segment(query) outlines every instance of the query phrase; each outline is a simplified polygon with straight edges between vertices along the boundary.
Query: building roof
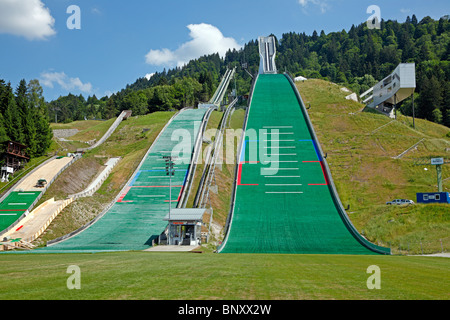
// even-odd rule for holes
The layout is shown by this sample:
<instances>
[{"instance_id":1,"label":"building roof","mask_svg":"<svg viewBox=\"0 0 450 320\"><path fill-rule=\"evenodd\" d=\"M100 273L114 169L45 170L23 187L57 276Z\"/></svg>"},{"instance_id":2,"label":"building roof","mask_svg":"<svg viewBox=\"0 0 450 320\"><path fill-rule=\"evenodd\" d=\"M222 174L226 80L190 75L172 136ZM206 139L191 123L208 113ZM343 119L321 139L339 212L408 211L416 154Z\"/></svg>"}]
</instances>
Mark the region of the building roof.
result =
<instances>
[{"instance_id":1,"label":"building roof","mask_svg":"<svg viewBox=\"0 0 450 320\"><path fill-rule=\"evenodd\" d=\"M28 148L27 146L15 141L7 140L9 141L5 141L4 144L12 145L16 145L17 146L25 149Z\"/></svg>"},{"instance_id":2,"label":"building roof","mask_svg":"<svg viewBox=\"0 0 450 320\"><path fill-rule=\"evenodd\" d=\"M170 220L169 218L169 214L165 215L164 221L195 220L202 220L203 218L203 214L205 213L206 209L185 208L177 208L175 209L171 209L170 214Z\"/></svg>"}]
</instances>

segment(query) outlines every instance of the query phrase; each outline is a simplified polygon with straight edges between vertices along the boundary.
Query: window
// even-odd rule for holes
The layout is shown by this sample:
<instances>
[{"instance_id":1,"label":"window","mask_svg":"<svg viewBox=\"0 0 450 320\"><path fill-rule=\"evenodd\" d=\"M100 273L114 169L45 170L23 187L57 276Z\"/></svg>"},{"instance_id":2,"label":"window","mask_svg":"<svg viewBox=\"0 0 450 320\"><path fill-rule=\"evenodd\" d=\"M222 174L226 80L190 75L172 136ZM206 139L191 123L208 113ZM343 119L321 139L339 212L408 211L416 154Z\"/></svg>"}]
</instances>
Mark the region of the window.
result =
<instances>
[{"instance_id":1,"label":"window","mask_svg":"<svg viewBox=\"0 0 450 320\"><path fill-rule=\"evenodd\" d=\"M429 197L428 199L428 195L423 195L423 199L424 201L428 201Z\"/></svg>"},{"instance_id":2,"label":"window","mask_svg":"<svg viewBox=\"0 0 450 320\"><path fill-rule=\"evenodd\" d=\"M435 200L438 200L439 202L440 198L440 194L436 194L435 196Z\"/></svg>"}]
</instances>

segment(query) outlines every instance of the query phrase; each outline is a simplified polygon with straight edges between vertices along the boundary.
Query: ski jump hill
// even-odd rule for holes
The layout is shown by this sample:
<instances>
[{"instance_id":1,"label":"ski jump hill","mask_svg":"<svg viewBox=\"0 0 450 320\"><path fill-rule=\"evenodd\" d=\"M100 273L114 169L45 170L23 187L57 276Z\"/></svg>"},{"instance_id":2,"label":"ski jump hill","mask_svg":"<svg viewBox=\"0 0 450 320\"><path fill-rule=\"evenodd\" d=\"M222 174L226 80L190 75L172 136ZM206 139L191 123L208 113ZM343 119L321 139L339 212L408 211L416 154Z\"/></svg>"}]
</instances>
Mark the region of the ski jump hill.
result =
<instances>
[{"instance_id":1,"label":"ski jump hill","mask_svg":"<svg viewBox=\"0 0 450 320\"><path fill-rule=\"evenodd\" d=\"M167 222L163 220L168 211L169 205L173 208L177 207L184 189L194 151L194 146L203 124L203 120L210 109L183 109L170 120L150 148L132 177L108 210L90 223L80 229L53 242L49 242L47 247L32 251L41 253L125 251L132 250L143 250L152 246L152 240L156 239L166 228ZM175 172L171 180L171 192L172 198L169 199L169 178L166 174L164 156L170 155L174 149L187 150L191 151L182 153L187 159L179 158L175 162ZM177 131L184 134L181 142L172 136L180 137Z\"/></svg>"},{"instance_id":2,"label":"ski jump hill","mask_svg":"<svg viewBox=\"0 0 450 320\"><path fill-rule=\"evenodd\" d=\"M276 68L272 60L275 55L275 46L270 38L260 38L261 71L256 80L252 94L245 125L245 134L237 163L237 177L233 197L233 201L224 241L218 251L222 253L290 253L313 254L390 254L390 249L377 246L369 242L359 234L350 221L341 203L333 182L326 160L322 155L321 148L300 95L294 83L288 75L276 73Z\"/></svg>"},{"instance_id":3,"label":"ski jump hill","mask_svg":"<svg viewBox=\"0 0 450 320\"><path fill-rule=\"evenodd\" d=\"M236 167L236 177L232 195L232 203L226 227L225 239L218 249L218 253L283 253L306 254L390 254L390 249L375 245L360 235L347 216L334 185L326 159L322 155L322 151L302 99L292 79L286 74L278 74L275 64L275 41L273 37L259 38L261 59L259 75L254 80ZM169 207L174 208L183 204L184 191L190 187L189 178L199 139L214 107L209 108L183 109L170 120L150 148L130 180L107 210L85 226L32 252L48 253L89 252L144 250L152 246L154 240L165 230L167 223L164 219ZM169 188L169 178L166 174L164 156L174 155L174 149L190 150L184 153L186 159L180 158L175 162L175 173ZM180 129L191 138L181 143L173 138Z\"/></svg>"}]
</instances>

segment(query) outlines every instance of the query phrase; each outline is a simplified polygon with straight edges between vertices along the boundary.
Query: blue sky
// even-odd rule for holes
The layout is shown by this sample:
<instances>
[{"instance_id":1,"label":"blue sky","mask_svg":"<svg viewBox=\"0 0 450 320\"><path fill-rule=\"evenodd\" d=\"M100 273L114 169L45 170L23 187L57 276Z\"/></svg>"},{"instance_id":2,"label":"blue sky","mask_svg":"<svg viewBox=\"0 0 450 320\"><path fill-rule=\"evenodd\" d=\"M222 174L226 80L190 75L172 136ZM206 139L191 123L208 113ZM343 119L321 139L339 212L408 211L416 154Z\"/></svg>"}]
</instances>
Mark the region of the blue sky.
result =
<instances>
[{"instance_id":1,"label":"blue sky","mask_svg":"<svg viewBox=\"0 0 450 320\"><path fill-rule=\"evenodd\" d=\"M39 79L44 89L44 96L49 101L70 92L76 94L104 96L120 90L140 77L180 65L192 58L214 52L224 53L228 47L239 47L258 36L273 34L279 37L286 32L305 32L310 35L314 30L328 32L348 30L352 24L357 25L366 21L371 14L366 13L368 6L375 5L380 7L382 19L402 22L414 13L420 21L425 15L437 19L446 14L450 14L450 0L280 0L276 1L258 0L223 1L209 0L132 0L128 1L108 0L0 0L0 78L11 82L15 88L21 79ZM70 5L76 5L80 10L80 20L72 20L74 11L66 12ZM79 21L80 29L69 29L67 25L68 18L71 23Z\"/></svg>"}]
</instances>

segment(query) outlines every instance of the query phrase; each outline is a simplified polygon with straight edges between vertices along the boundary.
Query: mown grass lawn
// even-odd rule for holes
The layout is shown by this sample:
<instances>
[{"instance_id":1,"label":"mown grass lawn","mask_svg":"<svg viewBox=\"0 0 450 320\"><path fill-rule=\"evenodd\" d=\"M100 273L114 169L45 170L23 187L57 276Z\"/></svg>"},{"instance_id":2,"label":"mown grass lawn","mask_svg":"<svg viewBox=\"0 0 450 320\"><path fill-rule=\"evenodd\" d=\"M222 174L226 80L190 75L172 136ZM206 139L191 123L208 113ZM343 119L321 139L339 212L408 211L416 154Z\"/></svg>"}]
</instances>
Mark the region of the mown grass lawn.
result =
<instances>
[{"instance_id":1,"label":"mown grass lawn","mask_svg":"<svg viewBox=\"0 0 450 320\"><path fill-rule=\"evenodd\" d=\"M450 283L449 279L450 259L434 257L318 255L215 254L207 252L202 254L184 253L117 252L113 253L79 254L0 254L0 299L65 300L101 300L105 299L160 300L325 300L333 299L351 300L424 300L429 299L448 300L450 296ZM78 265L81 273L81 289L68 290L67 285L68 275L67 268L71 265ZM367 289L367 280L372 275L366 272L370 265L377 265L380 269L381 289Z\"/></svg>"}]
</instances>

